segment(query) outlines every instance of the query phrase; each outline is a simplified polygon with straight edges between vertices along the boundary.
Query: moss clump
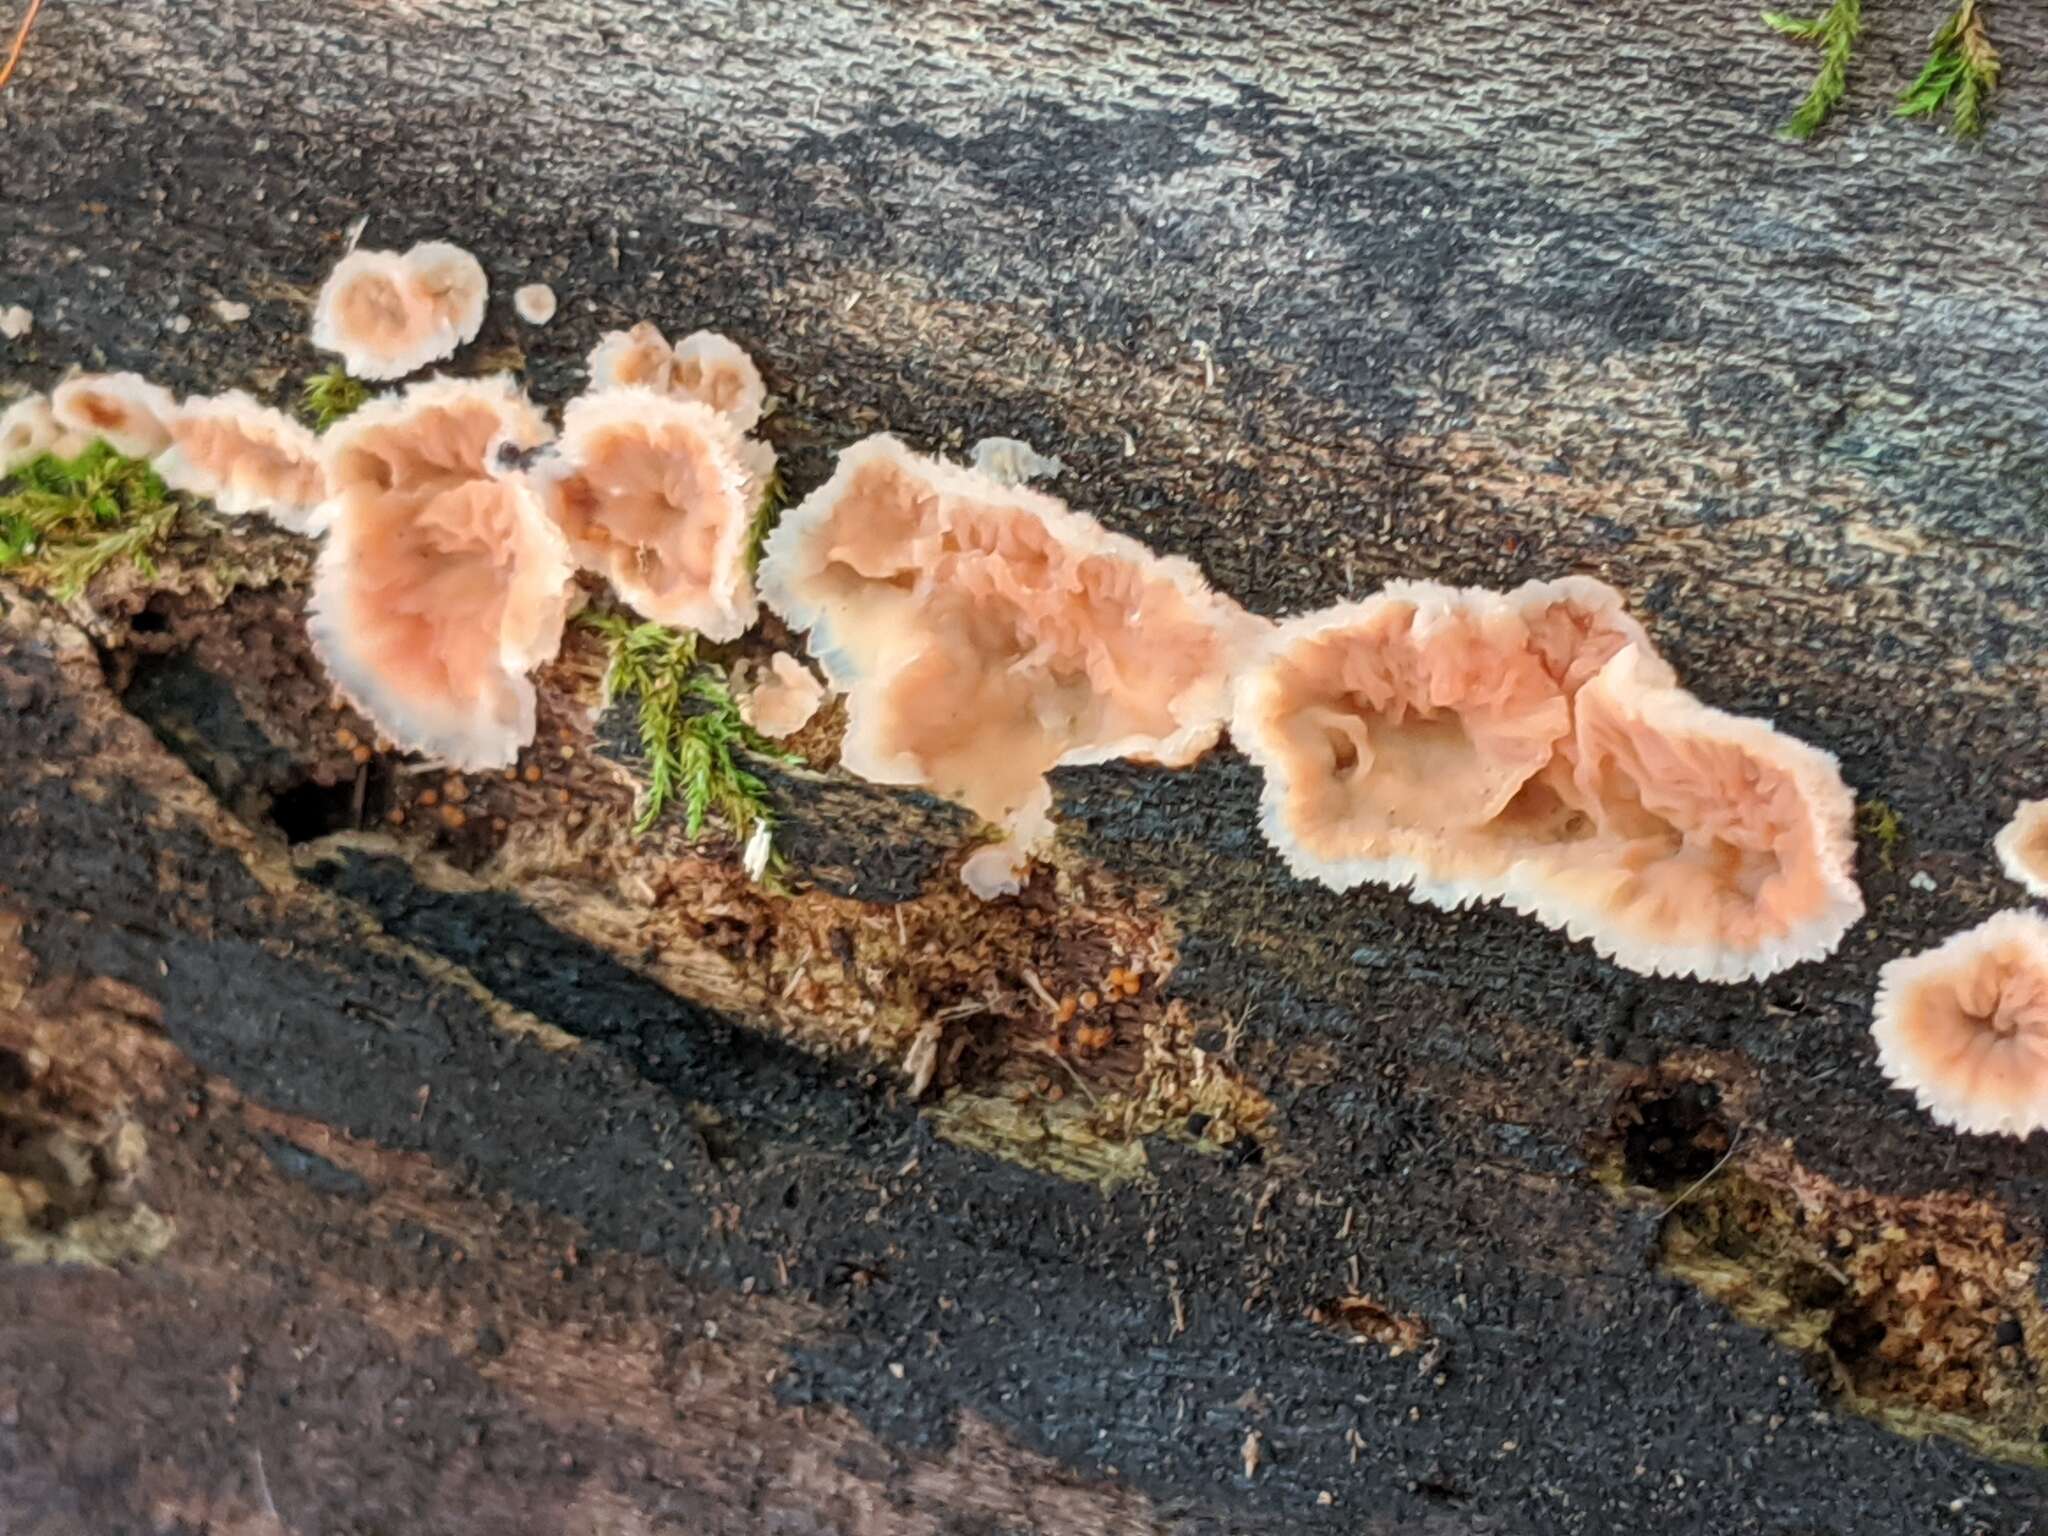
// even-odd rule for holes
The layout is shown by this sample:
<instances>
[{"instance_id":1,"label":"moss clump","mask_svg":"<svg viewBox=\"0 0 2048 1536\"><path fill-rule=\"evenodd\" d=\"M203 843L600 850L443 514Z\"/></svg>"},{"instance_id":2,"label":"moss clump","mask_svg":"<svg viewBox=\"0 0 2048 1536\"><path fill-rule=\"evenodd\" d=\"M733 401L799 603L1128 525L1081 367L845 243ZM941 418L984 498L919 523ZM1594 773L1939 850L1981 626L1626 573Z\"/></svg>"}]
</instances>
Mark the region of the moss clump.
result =
<instances>
[{"instance_id":1,"label":"moss clump","mask_svg":"<svg viewBox=\"0 0 2048 1536\"><path fill-rule=\"evenodd\" d=\"M146 577L155 575L154 557L174 531L185 510L146 462L129 458L98 441L72 460L43 455L20 469L0 490L0 570L38 580L63 599L75 598L100 571L120 562L132 563Z\"/></svg>"},{"instance_id":2,"label":"moss clump","mask_svg":"<svg viewBox=\"0 0 2048 1536\"><path fill-rule=\"evenodd\" d=\"M370 395L369 387L349 374L339 364L309 377L302 386L299 398L299 413L317 432L324 432L337 422L349 416L366 403Z\"/></svg>"},{"instance_id":3,"label":"moss clump","mask_svg":"<svg viewBox=\"0 0 2048 1536\"><path fill-rule=\"evenodd\" d=\"M1763 18L1767 25L1787 36L1816 44L1822 51L1822 64L1807 95L1782 130L1786 137L1801 141L1809 140L1828 118L1846 91L1847 68L1861 24L1861 0L1834 0L1826 12L1817 17L1803 18L1780 12L1765 12Z\"/></svg>"},{"instance_id":4,"label":"moss clump","mask_svg":"<svg viewBox=\"0 0 2048 1536\"><path fill-rule=\"evenodd\" d=\"M1984 109L1999 79L2000 61L1983 19L1986 0L1959 0L1954 10L1933 36L1929 56L1918 77L1902 95L1895 110L1900 117L1934 116L1945 107L1951 108L1951 129L1959 139L1974 139L1982 133ZM1764 12L1765 23L1782 34L1818 46L1823 61L1809 92L1782 132L1797 141L1810 140L1838 105L1846 91L1848 66L1861 28L1861 0L1833 0L1824 14L1802 18L1781 12Z\"/></svg>"},{"instance_id":5,"label":"moss clump","mask_svg":"<svg viewBox=\"0 0 2048 1536\"><path fill-rule=\"evenodd\" d=\"M1859 807L1857 819L1860 830L1876 844L1882 864L1888 870L1894 867L1896 853L1905 836L1903 823L1897 813L1887 802L1880 800L1867 800Z\"/></svg>"},{"instance_id":6,"label":"moss clump","mask_svg":"<svg viewBox=\"0 0 2048 1536\"><path fill-rule=\"evenodd\" d=\"M786 486L778 469L770 473L750 527L747 550L747 564L750 572L758 569L765 542L779 521L780 515L787 505Z\"/></svg>"},{"instance_id":7,"label":"moss clump","mask_svg":"<svg viewBox=\"0 0 2048 1536\"><path fill-rule=\"evenodd\" d=\"M1930 55L1919 76L1902 96L1895 112L1902 117L1934 116L1946 105L1952 106L1951 127L1958 138L1977 138L1982 132L1984 107L1998 80L2001 62L1984 26L1980 0L1963 0L1933 38Z\"/></svg>"},{"instance_id":8,"label":"moss clump","mask_svg":"<svg viewBox=\"0 0 2048 1536\"><path fill-rule=\"evenodd\" d=\"M606 700L631 695L637 700L639 733L648 768L634 831L644 836L673 803L681 803L686 837L696 840L714 817L743 845L772 832L774 819L765 783L741 764L741 754L787 763L800 762L746 725L724 676L697 658L697 636L651 623L636 623L614 612L587 612L580 620L606 638L609 656L604 685Z\"/></svg>"}]
</instances>

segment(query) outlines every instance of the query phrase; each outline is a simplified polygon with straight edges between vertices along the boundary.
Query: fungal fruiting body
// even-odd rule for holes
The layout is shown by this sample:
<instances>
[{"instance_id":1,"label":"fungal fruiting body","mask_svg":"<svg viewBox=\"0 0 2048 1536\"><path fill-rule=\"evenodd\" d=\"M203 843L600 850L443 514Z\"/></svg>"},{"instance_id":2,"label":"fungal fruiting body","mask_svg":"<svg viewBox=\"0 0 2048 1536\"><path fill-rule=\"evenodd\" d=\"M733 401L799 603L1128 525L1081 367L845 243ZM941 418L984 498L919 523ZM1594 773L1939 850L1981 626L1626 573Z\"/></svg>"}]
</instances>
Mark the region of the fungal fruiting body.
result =
<instances>
[{"instance_id":1,"label":"fungal fruiting body","mask_svg":"<svg viewBox=\"0 0 2048 1536\"><path fill-rule=\"evenodd\" d=\"M2048 899L2048 798L2022 802L2011 821L1997 835L1994 846L2005 874L2037 898Z\"/></svg>"},{"instance_id":2,"label":"fungal fruiting body","mask_svg":"<svg viewBox=\"0 0 2048 1536\"><path fill-rule=\"evenodd\" d=\"M1365 881L1409 889L1416 898L1449 908L1496 898L1575 936L1633 970L1736 981L1830 951L1863 908L1851 875L1853 803L1830 758L1757 723L1713 711L1687 695L1613 588L1581 577L1497 592L1400 582L1371 598L1283 623L1238 681L1232 739L1264 770L1263 830L1294 872L1343 890Z\"/></svg>"},{"instance_id":3,"label":"fungal fruiting body","mask_svg":"<svg viewBox=\"0 0 2048 1536\"><path fill-rule=\"evenodd\" d=\"M0 480L46 453L68 459L83 450L89 440L82 434L69 432L57 420L49 400L39 395L20 400L0 413Z\"/></svg>"},{"instance_id":4,"label":"fungal fruiting body","mask_svg":"<svg viewBox=\"0 0 2048 1536\"><path fill-rule=\"evenodd\" d=\"M49 399L54 419L61 428L105 441L121 455L141 459L152 458L170 444L168 422L177 407L171 392L132 373L78 375L58 385Z\"/></svg>"},{"instance_id":5,"label":"fungal fruiting body","mask_svg":"<svg viewBox=\"0 0 2048 1536\"><path fill-rule=\"evenodd\" d=\"M1881 1067L1890 1080L1909 1091L1941 1123L1969 1133L2023 1136L2048 1122L2048 920L2030 912L2004 912L1926 952L1894 960L1882 968L1872 1016Z\"/></svg>"},{"instance_id":6,"label":"fungal fruiting body","mask_svg":"<svg viewBox=\"0 0 2048 1536\"><path fill-rule=\"evenodd\" d=\"M758 609L747 559L750 530L762 490L748 445L731 419L700 403L636 387L610 389L575 399L566 409L556 462L545 478L546 503L581 565L606 576L626 602L645 617L717 640L735 639L753 623Z\"/></svg>"},{"instance_id":7,"label":"fungal fruiting body","mask_svg":"<svg viewBox=\"0 0 2048 1536\"><path fill-rule=\"evenodd\" d=\"M629 385L701 403L727 416L741 433L750 432L758 424L766 401L765 383L750 356L732 340L711 331L696 331L671 347L661 330L651 322L640 322L629 330L607 333L588 357L588 367L594 391Z\"/></svg>"},{"instance_id":8,"label":"fungal fruiting body","mask_svg":"<svg viewBox=\"0 0 2048 1536\"><path fill-rule=\"evenodd\" d=\"M167 418L170 444L153 465L168 487L211 500L221 512L237 515L260 512L295 533L317 533L320 508L326 500L326 479L319 439L305 426L241 393L233 391L220 396L185 400Z\"/></svg>"},{"instance_id":9,"label":"fungal fruiting body","mask_svg":"<svg viewBox=\"0 0 2048 1536\"><path fill-rule=\"evenodd\" d=\"M513 300L515 312L526 323L537 326L546 325L554 316L557 310L557 298L553 289L545 283L531 283L516 289Z\"/></svg>"},{"instance_id":10,"label":"fungal fruiting body","mask_svg":"<svg viewBox=\"0 0 2048 1536\"><path fill-rule=\"evenodd\" d=\"M316 572L308 619L313 645L337 687L399 745L471 770L509 765L535 732L535 691L526 673L555 655L566 621L574 566L566 543L525 474L496 472L500 446L526 451L547 441L547 424L507 378L473 381L434 379L359 410L322 439L330 499L324 513L329 527Z\"/></svg>"},{"instance_id":11,"label":"fungal fruiting body","mask_svg":"<svg viewBox=\"0 0 2048 1536\"><path fill-rule=\"evenodd\" d=\"M1853 876L1855 804L1832 755L1781 734L1767 723L1714 710L1669 682L1646 676L1640 652L1619 653L1576 697L1574 788L1592 823L1587 836L1519 869L1510 904L1593 945L1627 969L1732 982L1764 976L1831 953L1865 908Z\"/></svg>"},{"instance_id":12,"label":"fungal fruiting body","mask_svg":"<svg viewBox=\"0 0 2048 1536\"><path fill-rule=\"evenodd\" d=\"M966 876L983 895L1015 887L1025 855L1050 832L1050 768L1131 757L1179 767L1215 743L1227 715L1231 665L1259 624L1209 588L1192 563L1159 556L1047 496L914 452L884 434L842 452L831 481L786 514L767 542L761 566L763 598L792 626L805 630L830 683L849 697L841 763L872 782L923 786L970 808L1005 831L1005 842L979 855Z\"/></svg>"},{"instance_id":13,"label":"fungal fruiting body","mask_svg":"<svg viewBox=\"0 0 2048 1536\"><path fill-rule=\"evenodd\" d=\"M402 253L361 250L350 253L331 271L316 301L310 338L317 349L340 354L348 371L359 378L378 381L398 379L451 355L480 331L488 295L488 281L480 264L467 251L443 242L427 242Z\"/></svg>"},{"instance_id":14,"label":"fungal fruiting body","mask_svg":"<svg viewBox=\"0 0 2048 1536\"><path fill-rule=\"evenodd\" d=\"M764 736L778 739L794 734L812 719L826 696L824 686L811 671L790 653L778 651L771 658L765 675L758 677L740 703L742 717L747 724Z\"/></svg>"}]
</instances>

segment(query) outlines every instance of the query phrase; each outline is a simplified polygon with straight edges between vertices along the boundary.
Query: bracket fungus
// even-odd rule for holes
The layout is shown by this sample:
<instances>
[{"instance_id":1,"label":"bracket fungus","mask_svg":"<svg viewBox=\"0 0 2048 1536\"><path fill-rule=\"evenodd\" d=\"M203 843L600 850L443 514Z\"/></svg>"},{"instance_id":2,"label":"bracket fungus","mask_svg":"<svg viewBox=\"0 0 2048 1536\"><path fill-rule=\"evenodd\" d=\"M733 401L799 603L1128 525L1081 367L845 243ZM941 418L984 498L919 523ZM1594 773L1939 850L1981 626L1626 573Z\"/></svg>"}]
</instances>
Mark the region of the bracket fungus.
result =
<instances>
[{"instance_id":1,"label":"bracket fungus","mask_svg":"<svg viewBox=\"0 0 2048 1536\"><path fill-rule=\"evenodd\" d=\"M546 503L580 564L607 577L624 600L644 617L718 641L735 639L750 627L759 611L747 558L752 523L774 455L758 460L731 419L698 402L631 386L579 397L567 406L555 462L542 478Z\"/></svg>"},{"instance_id":2,"label":"bracket fungus","mask_svg":"<svg viewBox=\"0 0 2048 1536\"><path fill-rule=\"evenodd\" d=\"M219 396L185 400L168 418L169 446L153 465L168 487L209 499L222 512L238 516L259 511L290 531L305 534L318 533L320 510L326 499L326 476L318 437L302 424L238 391Z\"/></svg>"},{"instance_id":3,"label":"bracket fungus","mask_svg":"<svg viewBox=\"0 0 2048 1536\"><path fill-rule=\"evenodd\" d=\"M739 704L744 721L764 736L777 739L789 736L806 726L824 701L826 690L816 676L795 657L779 650L771 657L765 675L758 674Z\"/></svg>"},{"instance_id":4,"label":"bracket fungus","mask_svg":"<svg viewBox=\"0 0 2048 1536\"><path fill-rule=\"evenodd\" d=\"M317 349L339 354L350 374L372 381L395 380L448 357L478 334L488 298L488 279L474 256L450 243L428 241L403 252L357 250L344 257L329 275L316 300L310 340Z\"/></svg>"},{"instance_id":5,"label":"bracket fungus","mask_svg":"<svg viewBox=\"0 0 2048 1536\"><path fill-rule=\"evenodd\" d=\"M170 444L168 421L177 407L171 392L132 373L80 374L57 385L49 400L57 424L65 430L104 440L124 457L151 459Z\"/></svg>"},{"instance_id":6,"label":"bracket fungus","mask_svg":"<svg viewBox=\"0 0 2048 1536\"><path fill-rule=\"evenodd\" d=\"M2048 899L2048 798L2022 802L2011 821L1997 835L1994 846L2004 873L2036 898Z\"/></svg>"},{"instance_id":7,"label":"bracket fungus","mask_svg":"<svg viewBox=\"0 0 2048 1536\"><path fill-rule=\"evenodd\" d=\"M1296 874L1345 890L1364 882L1407 888L1416 899L1449 908L1500 899L1637 971L1739 981L1830 951L1863 908L1851 875L1853 802L1830 757L1755 722L1714 711L1685 693L1615 590L1589 578L1569 578L1502 592L1398 582L1371 598L1287 621L1238 680L1232 738L1265 772L1262 829Z\"/></svg>"},{"instance_id":8,"label":"bracket fungus","mask_svg":"<svg viewBox=\"0 0 2048 1536\"><path fill-rule=\"evenodd\" d=\"M528 451L548 440L546 422L507 377L486 380L434 379L362 408L323 439L330 495L327 535L316 570L308 621L313 644L336 686L398 744L469 770L507 766L535 732L535 693L527 672L555 656L569 609L574 565L565 542L524 473L495 471L501 445Z\"/></svg>"},{"instance_id":9,"label":"bracket fungus","mask_svg":"<svg viewBox=\"0 0 2048 1536\"><path fill-rule=\"evenodd\" d=\"M1016 889L1025 857L1051 830L1049 769L1129 757L1179 767L1215 744L1226 720L1232 665L1261 623L1212 590L1190 561L1160 556L1049 497L910 450L883 434L843 451L830 481L786 514L767 541L760 572L764 599L793 627L806 630L829 683L849 696L842 765L871 782L922 786L965 805L1005 831L1005 841L978 855L964 875L980 895Z\"/></svg>"},{"instance_id":10,"label":"bracket fungus","mask_svg":"<svg viewBox=\"0 0 2048 1536\"><path fill-rule=\"evenodd\" d=\"M1967 1133L2023 1136L2048 1122L2048 920L2030 911L2003 912L1927 951L1891 961L1880 972L1872 1023L1882 1069L1891 1081L1910 1092L1941 1123Z\"/></svg>"},{"instance_id":11,"label":"bracket fungus","mask_svg":"<svg viewBox=\"0 0 2048 1536\"><path fill-rule=\"evenodd\" d=\"M759 423L766 400L765 383L750 356L728 337L709 331L697 331L671 346L662 331L651 322L640 322L629 330L607 333L589 355L588 366L593 390L601 391L623 386L640 387L662 394L697 401L728 417L740 432L750 432Z\"/></svg>"}]
</instances>

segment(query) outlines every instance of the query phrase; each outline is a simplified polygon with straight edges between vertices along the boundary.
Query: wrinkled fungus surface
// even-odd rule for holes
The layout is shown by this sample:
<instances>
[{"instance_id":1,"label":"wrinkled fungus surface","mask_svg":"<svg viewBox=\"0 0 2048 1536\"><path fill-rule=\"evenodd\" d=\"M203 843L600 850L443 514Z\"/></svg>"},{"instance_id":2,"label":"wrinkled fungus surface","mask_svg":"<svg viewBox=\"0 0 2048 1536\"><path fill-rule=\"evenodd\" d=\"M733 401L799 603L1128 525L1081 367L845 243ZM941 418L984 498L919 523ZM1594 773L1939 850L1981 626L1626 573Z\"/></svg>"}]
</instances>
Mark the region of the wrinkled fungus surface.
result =
<instances>
[{"instance_id":1,"label":"wrinkled fungus surface","mask_svg":"<svg viewBox=\"0 0 2048 1536\"><path fill-rule=\"evenodd\" d=\"M764 599L791 625L805 630L831 684L849 696L842 764L873 782L924 786L961 803L1007 831L1007 844L984 856L969 881L986 894L1013 885L1024 855L1050 831L1048 771L1055 766L1132 758L1183 766L1215 744L1226 718L1231 665L1260 624L1211 589L1192 563L1155 554L1051 498L912 451L880 435L843 452L831 481L786 514L768 541L760 572Z\"/></svg>"},{"instance_id":2,"label":"wrinkled fungus surface","mask_svg":"<svg viewBox=\"0 0 2048 1536\"><path fill-rule=\"evenodd\" d=\"M130 458L152 458L170 444L168 422L177 407L171 392L132 373L78 375L58 385L51 395L51 408L57 424L66 431L105 441L119 453Z\"/></svg>"},{"instance_id":3,"label":"wrinkled fungus surface","mask_svg":"<svg viewBox=\"0 0 2048 1536\"><path fill-rule=\"evenodd\" d=\"M1851 875L1853 803L1830 757L1755 722L1713 711L1685 693L1613 588L1585 577L1496 592L1413 582L1284 624L1238 684L1232 737L1266 773L1262 826L1294 872L1343 890L1364 882L1408 888L1416 898L1450 908L1498 898L1635 970L1737 981L1830 951L1863 908Z\"/></svg>"},{"instance_id":4,"label":"wrinkled fungus surface","mask_svg":"<svg viewBox=\"0 0 2048 1536\"><path fill-rule=\"evenodd\" d=\"M578 398L567 407L557 461L545 478L546 502L580 564L607 577L623 599L643 616L670 626L692 629L714 640L733 640L751 625L758 610L747 560L749 535L760 489L744 440L730 419L700 403L637 387L612 389Z\"/></svg>"},{"instance_id":5,"label":"wrinkled fungus surface","mask_svg":"<svg viewBox=\"0 0 2048 1536\"><path fill-rule=\"evenodd\" d=\"M401 378L448 356L475 337L482 325L489 286L481 265L467 251L443 242L428 242L401 253L361 250L350 253L332 270L316 301L311 336L314 347L340 355L348 371L358 378L381 381Z\"/></svg>"},{"instance_id":6,"label":"wrinkled fungus surface","mask_svg":"<svg viewBox=\"0 0 2048 1536\"><path fill-rule=\"evenodd\" d=\"M709 331L696 331L671 347L662 331L651 322L641 322L628 330L608 333L589 356L588 366L594 391L629 385L701 403L727 417L740 432L749 432L758 424L767 398L764 382L750 356L728 337Z\"/></svg>"},{"instance_id":7,"label":"wrinkled fungus surface","mask_svg":"<svg viewBox=\"0 0 2048 1536\"><path fill-rule=\"evenodd\" d=\"M208 499L222 512L238 515L261 512L295 533L317 532L319 510L326 498L326 478L318 439L307 427L237 391L220 396L186 400L168 418L170 444L154 466L169 487Z\"/></svg>"},{"instance_id":8,"label":"wrinkled fungus surface","mask_svg":"<svg viewBox=\"0 0 2048 1536\"><path fill-rule=\"evenodd\" d=\"M2011 821L1997 835L1994 846L2005 874L2037 898L2048 899L2048 798L2021 803Z\"/></svg>"},{"instance_id":9,"label":"wrinkled fungus surface","mask_svg":"<svg viewBox=\"0 0 2048 1536\"><path fill-rule=\"evenodd\" d=\"M526 673L557 652L567 614L573 565L567 545L524 474L494 472L500 445L531 450L549 437L544 420L508 380L464 381L436 379L366 407L332 430L323 441L331 499L325 511L330 523L315 578L308 623L314 646L338 688L398 744L468 769L505 766L533 736L535 693Z\"/></svg>"},{"instance_id":10,"label":"wrinkled fungus surface","mask_svg":"<svg viewBox=\"0 0 2048 1536\"><path fill-rule=\"evenodd\" d=\"M1928 951L1889 962L1880 972L1872 1025L1882 1068L1889 1079L1909 1091L1936 1120L1964 1132L2022 1136L2048 1122L2048 920L2033 912L2004 912Z\"/></svg>"}]
</instances>

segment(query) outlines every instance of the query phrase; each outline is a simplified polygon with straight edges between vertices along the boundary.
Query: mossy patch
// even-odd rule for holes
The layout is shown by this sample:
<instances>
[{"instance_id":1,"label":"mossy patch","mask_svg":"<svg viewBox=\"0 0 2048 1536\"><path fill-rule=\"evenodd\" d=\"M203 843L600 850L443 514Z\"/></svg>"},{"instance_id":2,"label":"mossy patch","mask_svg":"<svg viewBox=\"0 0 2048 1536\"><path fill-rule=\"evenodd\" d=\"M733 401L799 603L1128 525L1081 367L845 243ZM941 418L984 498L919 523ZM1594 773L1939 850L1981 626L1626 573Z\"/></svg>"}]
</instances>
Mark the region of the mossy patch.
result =
<instances>
[{"instance_id":1,"label":"mossy patch","mask_svg":"<svg viewBox=\"0 0 2048 1536\"><path fill-rule=\"evenodd\" d=\"M0 487L0 571L47 586L62 600L77 596L100 573L115 565L131 565L147 577L155 573L155 559L188 511L146 462L126 457L98 441L72 459L45 454L26 464Z\"/></svg>"}]
</instances>

